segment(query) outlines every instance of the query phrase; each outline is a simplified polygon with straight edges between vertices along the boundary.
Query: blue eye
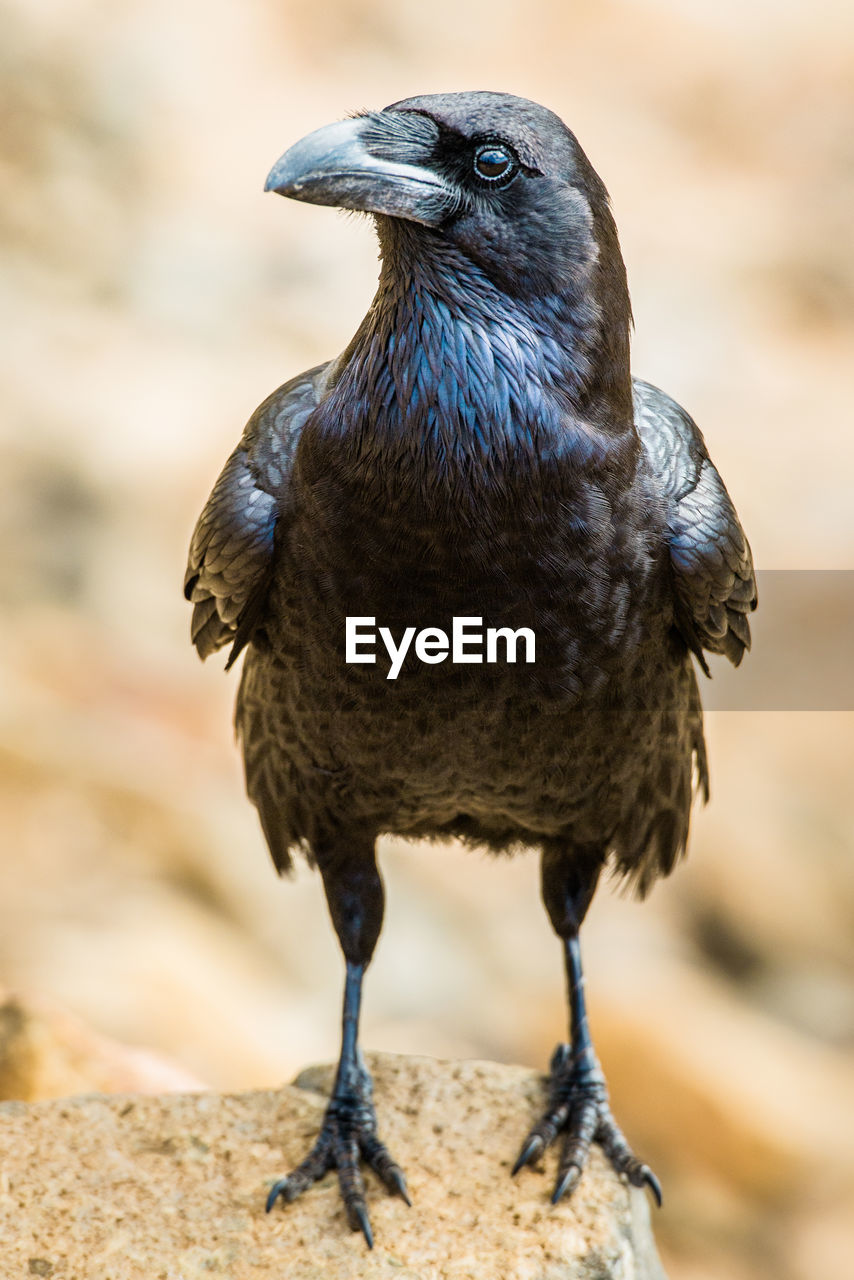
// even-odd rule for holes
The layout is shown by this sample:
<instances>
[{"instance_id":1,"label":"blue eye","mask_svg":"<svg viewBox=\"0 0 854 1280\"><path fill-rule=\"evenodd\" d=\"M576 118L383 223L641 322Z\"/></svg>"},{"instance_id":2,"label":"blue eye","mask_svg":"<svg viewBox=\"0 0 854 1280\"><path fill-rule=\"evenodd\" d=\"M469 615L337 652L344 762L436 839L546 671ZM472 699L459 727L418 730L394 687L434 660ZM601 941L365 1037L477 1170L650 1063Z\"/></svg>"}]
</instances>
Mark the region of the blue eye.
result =
<instances>
[{"instance_id":1,"label":"blue eye","mask_svg":"<svg viewBox=\"0 0 854 1280\"><path fill-rule=\"evenodd\" d=\"M493 183L510 177L515 173L516 165L515 158L510 151L498 144L484 144L475 151L474 162L475 172L479 178L489 183Z\"/></svg>"}]
</instances>

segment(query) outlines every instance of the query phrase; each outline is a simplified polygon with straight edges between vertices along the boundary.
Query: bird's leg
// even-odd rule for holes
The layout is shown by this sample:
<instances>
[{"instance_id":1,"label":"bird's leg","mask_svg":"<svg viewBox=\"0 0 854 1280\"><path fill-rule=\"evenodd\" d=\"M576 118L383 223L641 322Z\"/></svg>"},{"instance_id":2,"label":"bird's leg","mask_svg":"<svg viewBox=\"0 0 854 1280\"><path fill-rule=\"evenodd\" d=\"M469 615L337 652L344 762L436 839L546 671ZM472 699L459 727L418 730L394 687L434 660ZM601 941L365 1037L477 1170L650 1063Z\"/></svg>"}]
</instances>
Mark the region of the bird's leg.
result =
<instances>
[{"instance_id":1,"label":"bird's leg","mask_svg":"<svg viewBox=\"0 0 854 1280\"><path fill-rule=\"evenodd\" d=\"M554 928L563 941L568 993L570 1043L558 1045L551 1059L547 1110L529 1134L512 1171L514 1175L525 1165L533 1163L561 1132L564 1137L552 1204L574 1189L584 1169L592 1142L600 1144L615 1169L636 1186L648 1186L660 1206L662 1189L654 1173L634 1155L611 1114L606 1083L594 1049L588 1025L578 932L597 885L600 863L590 861L585 875L585 862L581 857L555 856L548 850L543 857L542 882L543 898Z\"/></svg>"},{"instance_id":2,"label":"bird's leg","mask_svg":"<svg viewBox=\"0 0 854 1280\"><path fill-rule=\"evenodd\" d=\"M365 1201L360 1162L364 1159L389 1189L410 1203L404 1175L378 1136L371 1078L358 1047L358 1025L363 975L373 953L382 922L383 892L372 846L358 850L361 856L318 856L329 908L346 960L341 1050L332 1092L318 1139L302 1164L272 1186L267 1202L268 1213L280 1196L289 1203L335 1167L350 1227L363 1233L370 1248L374 1243Z\"/></svg>"}]
</instances>

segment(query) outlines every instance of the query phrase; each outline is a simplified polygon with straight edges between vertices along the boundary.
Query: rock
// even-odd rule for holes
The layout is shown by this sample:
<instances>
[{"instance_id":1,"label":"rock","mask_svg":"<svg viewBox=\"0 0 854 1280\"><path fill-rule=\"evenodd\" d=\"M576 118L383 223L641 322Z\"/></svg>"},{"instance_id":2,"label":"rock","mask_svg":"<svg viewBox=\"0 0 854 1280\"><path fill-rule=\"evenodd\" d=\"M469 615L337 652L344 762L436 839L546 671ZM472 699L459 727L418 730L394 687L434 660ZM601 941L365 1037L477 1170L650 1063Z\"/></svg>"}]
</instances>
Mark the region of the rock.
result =
<instances>
[{"instance_id":1,"label":"rock","mask_svg":"<svg viewBox=\"0 0 854 1280\"><path fill-rule=\"evenodd\" d=\"M314 1068L300 1076L301 1086L231 1095L85 1096L60 1101L0 1104L0 1251L11 1274L119 1280L190 1280L220 1274L245 1280L321 1280L385 1277L393 1280L665 1280L651 1234L645 1194L622 1183L597 1150L574 1197L554 1208L548 1202L556 1165L553 1152L540 1170L509 1177L510 1163L542 1102L542 1079L527 1069L473 1061L455 1062L377 1055L370 1059L381 1133L406 1170L414 1207L388 1195L367 1173L367 1197L377 1243L372 1253L347 1227L333 1174L295 1203L264 1214L264 1196L272 1181L305 1154L320 1122L331 1071Z\"/></svg>"},{"instance_id":2,"label":"rock","mask_svg":"<svg viewBox=\"0 0 854 1280\"><path fill-rule=\"evenodd\" d=\"M145 1048L125 1045L99 1034L68 1012L43 1001L24 1000L0 990L0 1100L36 1101L96 1090L111 1093L154 1093L205 1088L204 1084L180 1066Z\"/></svg>"}]
</instances>

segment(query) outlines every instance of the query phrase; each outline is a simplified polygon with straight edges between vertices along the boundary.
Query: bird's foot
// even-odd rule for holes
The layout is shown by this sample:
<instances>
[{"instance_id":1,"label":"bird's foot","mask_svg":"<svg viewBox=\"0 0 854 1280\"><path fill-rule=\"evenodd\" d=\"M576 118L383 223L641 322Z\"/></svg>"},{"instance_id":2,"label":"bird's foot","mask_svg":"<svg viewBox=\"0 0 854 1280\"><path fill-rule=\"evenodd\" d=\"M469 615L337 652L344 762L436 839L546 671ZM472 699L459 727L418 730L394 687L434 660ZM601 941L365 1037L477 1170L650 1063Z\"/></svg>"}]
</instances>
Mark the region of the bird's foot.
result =
<instances>
[{"instance_id":1,"label":"bird's foot","mask_svg":"<svg viewBox=\"0 0 854 1280\"><path fill-rule=\"evenodd\" d=\"M604 1076L595 1057L589 1049L585 1052L581 1063L575 1062L569 1045L560 1044L551 1059L547 1110L528 1135L512 1171L514 1177L524 1165L534 1164L560 1132L564 1135L557 1179L552 1197L553 1204L574 1190L582 1175L592 1142L598 1142L617 1172L625 1175L631 1184L639 1187L648 1186L658 1205L662 1203L661 1187L657 1178L650 1168L636 1158L611 1114Z\"/></svg>"},{"instance_id":2,"label":"bird's foot","mask_svg":"<svg viewBox=\"0 0 854 1280\"><path fill-rule=\"evenodd\" d=\"M271 1210L279 1197L289 1204L334 1167L337 1171L341 1195L351 1230L362 1232L369 1248L373 1248L373 1236L366 1206L360 1163L363 1159L374 1171L389 1191L402 1197L407 1204L411 1204L404 1175L385 1146L378 1138L370 1077L366 1069L360 1068L346 1089L336 1090L329 1102L319 1136L309 1154L296 1169L273 1185L266 1202L267 1213Z\"/></svg>"}]
</instances>

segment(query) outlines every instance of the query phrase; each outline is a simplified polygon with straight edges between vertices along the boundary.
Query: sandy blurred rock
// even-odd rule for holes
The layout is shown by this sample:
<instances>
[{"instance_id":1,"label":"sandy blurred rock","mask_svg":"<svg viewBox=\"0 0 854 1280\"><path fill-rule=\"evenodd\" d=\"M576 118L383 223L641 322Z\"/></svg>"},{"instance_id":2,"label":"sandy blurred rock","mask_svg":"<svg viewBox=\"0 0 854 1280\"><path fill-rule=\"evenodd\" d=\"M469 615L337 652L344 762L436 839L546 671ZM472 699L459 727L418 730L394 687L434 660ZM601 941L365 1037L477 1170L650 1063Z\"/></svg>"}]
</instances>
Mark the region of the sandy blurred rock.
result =
<instances>
[{"instance_id":1,"label":"sandy blurred rock","mask_svg":"<svg viewBox=\"0 0 854 1280\"><path fill-rule=\"evenodd\" d=\"M121 1044L98 1034L67 1012L23 1001L15 995L6 995L0 1004L0 1099L29 1102L97 1091L112 1093L136 1092L150 1094L157 1092L202 1089L206 1086L184 1069L147 1049Z\"/></svg>"},{"instance_id":2,"label":"sandy blurred rock","mask_svg":"<svg viewBox=\"0 0 854 1280\"><path fill-rule=\"evenodd\" d=\"M245 1094L104 1098L0 1106L0 1249L11 1274L84 1275L92 1280L150 1280L154 1275L192 1280L215 1272L247 1280L287 1276L289 1280L386 1277L464 1280L582 1280L662 1280L643 1193L625 1187L597 1154L573 1200L554 1209L548 1204L555 1158L547 1160L547 1174L528 1171L513 1183L508 1175L510 1158L542 1101L540 1078L526 1070L481 1062L445 1063L424 1059L372 1058L381 1131L406 1167L414 1207L387 1195L369 1175L367 1194L377 1242L372 1254L347 1228L333 1175L293 1205L265 1216L262 1200L271 1180L303 1155L323 1113L324 1097L307 1087ZM325 1075L314 1071L303 1077L316 1085Z\"/></svg>"}]
</instances>

